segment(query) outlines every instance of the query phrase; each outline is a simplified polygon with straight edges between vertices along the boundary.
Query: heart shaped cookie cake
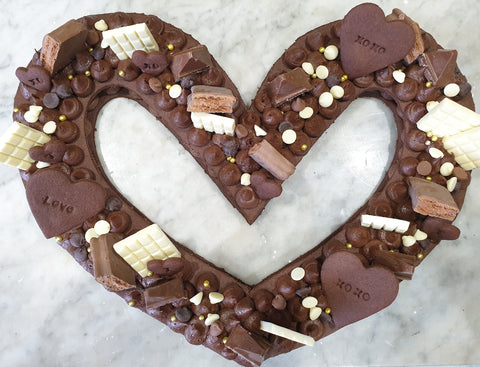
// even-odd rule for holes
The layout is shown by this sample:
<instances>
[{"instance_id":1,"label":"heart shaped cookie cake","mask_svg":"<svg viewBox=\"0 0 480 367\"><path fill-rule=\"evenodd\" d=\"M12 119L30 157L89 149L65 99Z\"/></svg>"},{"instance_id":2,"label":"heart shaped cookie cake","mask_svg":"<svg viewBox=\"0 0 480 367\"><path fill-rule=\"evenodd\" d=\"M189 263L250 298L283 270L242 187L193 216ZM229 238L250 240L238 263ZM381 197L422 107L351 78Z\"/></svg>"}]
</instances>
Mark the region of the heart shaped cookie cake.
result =
<instances>
[{"instance_id":1,"label":"heart shaped cookie cake","mask_svg":"<svg viewBox=\"0 0 480 367\"><path fill-rule=\"evenodd\" d=\"M353 8L344 19L321 26L298 38L271 67L250 107L245 105L233 83L205 47L190 35L152 15L117 13L93 15L70 21L45 36L42 47L27 66L16 69L20 84L15 98L14 121L0 140L0 162L19 168L31 210L45 237L52 237L107 289L184 336L189 343L208 347L224 357L245 366L258 366L266 359L315 342L345 326L376 313L391 304L397 296L400 280L411 280L415 269L440 241L457 239L461 231L452 224L463 204L471 170L480 166L480 115L475 113L469 84L456 65L457 51L441 49L432 36L397 8L387 17L377 5L366 3ZM398 137L393 162L373 195L349 220L312 249L257 284L249 286L176 241L129 203L109 180L96 150L95 135L97 116L106 103L120 96L136 101L165 125L210 177L230 203L251 225L271 199L281 200L282 182L294 174L297 165L338 116L358 97L376 97L390 107L396 122Z\"/></svg>"}]
</instances>

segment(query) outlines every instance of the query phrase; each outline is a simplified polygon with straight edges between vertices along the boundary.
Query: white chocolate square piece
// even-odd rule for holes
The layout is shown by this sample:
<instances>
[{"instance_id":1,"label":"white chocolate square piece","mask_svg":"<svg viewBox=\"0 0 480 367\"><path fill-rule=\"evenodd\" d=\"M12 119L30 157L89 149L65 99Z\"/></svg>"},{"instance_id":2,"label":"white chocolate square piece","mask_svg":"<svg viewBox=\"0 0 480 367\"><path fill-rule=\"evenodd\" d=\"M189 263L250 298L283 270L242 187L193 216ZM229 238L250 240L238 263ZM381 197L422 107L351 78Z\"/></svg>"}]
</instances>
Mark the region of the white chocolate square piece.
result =
<instances>
[{"instance_id":1,"label":"white chocolate square piece","mask_svg":"<svg viewBox=\"0 0 480 367\"><path fill-rule=\"evenodd\" d=\"M445 137L443 141L444 148L450 153L454 155L457 162L464 170L471 170L480 167L480 126L457 134Z\"/></svg>"},{"instance_id":2,"label":"white chocolate square piece","mask_svg":"<svg viewBox=\"0 0 480 367\"><path fill-rule=\"evenodd\" d=\"M170 240L157 224L153 224L122 240L113 245L115 251L136 271L143 277L147 276L149 272L147 266L148 262L152 260L164 260L171 257L181 257L180 253Z\"/></svg>"},{"instance_id":3,"label":"white chocolate square piece","mask_svg":"<svg viewBox=\"0 0 480 367\"><path fill-rule=\"evenodd\" d=\"M217 115L209 113L199 112L191 112L191 119L195 128L204 129L209 132L214 132L218 134L225 134L230 136L234 136L235 126L235 119L229 117Z\"/></svg>"},{"instance_id":4,"label":"white chocolate square piece","mask_svg":"<svg viewBox=\"0 0 480 367\"><path fill-rule=\"evenodd\" d=\"M110 47L121 61L132 57L133 52L137 50L141 50L148 53L152 51L158 51L159 49L158 45L146 24L144 23L141 23L114 29L101 32L103 36L102 47L105 48Z\"/></svg>"},{"instance_id":5,"label":"white chocolate square piece","mask_svg":"<svg viewBox=\"0 0 480 367\"><path fill-rule=\"evenodd\" d=\"M43 145L50 140L50 137L44 133L15 121L4 133L0 138L0 162L23 170L28 170L35 161L29 157L29 149L35 146Z\"/></svg>"},{"instance_id":6,"label":"white chocolate square piece","mask_svg":"<svg viewBox=\"0 0 480 367\"><path fill-rule=\"evenodd\" d=\"M403 220L386 217L369 215L361 215L361 225L365 227L370 227L374 229L389 231L394 231L398 233L404 233L409 229L410 222Z\"/></svg>"}]
</instances>

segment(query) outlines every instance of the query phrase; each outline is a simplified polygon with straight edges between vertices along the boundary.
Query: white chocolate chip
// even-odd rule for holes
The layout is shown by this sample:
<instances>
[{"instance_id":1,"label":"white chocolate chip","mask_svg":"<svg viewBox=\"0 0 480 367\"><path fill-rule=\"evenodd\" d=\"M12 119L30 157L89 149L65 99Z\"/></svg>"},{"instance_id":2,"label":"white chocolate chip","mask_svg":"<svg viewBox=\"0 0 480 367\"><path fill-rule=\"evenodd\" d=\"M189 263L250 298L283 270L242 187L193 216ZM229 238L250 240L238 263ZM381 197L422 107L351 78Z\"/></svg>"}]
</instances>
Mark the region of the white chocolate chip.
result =
<instances>
[{"instance_id":1,"label":"white chocolate chip","mask_svg":"<svg viewBox=\"0 0 480 367\"><path fill-rule=\"evenodd\" d=\"M180 97L180 96L182 92L182 87L178 84L173 84L169 89L169 96L174 99Z\"/></svg>"},{"instance_id":2,"label":"white chocolate chip","mask_svg":"<svg viewBox=\"0 0 480 367\"><path fill-rule=\"evenodd\" d=\"M39 118L39 114L31 110L24 112L24 119L29 123L33 123L37 122Z\"/></svg>"},{"instance_id":3,"label":"white chocolate chip","mask_svg":"<svg viewBox=\"0 0 480 367\"><path fill-rule=\"evenodd\" d=\"M30 106L29 107L29 111L31 111L37 114L38 116L40 113L43 109L43 107L42 106L32 105Z\"/></svg>"},{"instance_id":4,"label":"white chocolate chip","mask_svg":"<svg viewBox=\"0 0 480 367\"><path fill-rule=\"evenodd\" d=\"M104 19L102 19L98 21L94 24L95 29L99 31L104 31L108 30L108 26Z\"/></svg>"},{"instance_id":5,"label":"white chocolate chip","mask_svg":"<svg viewBox=\"0 0 480 367\"><path fill-rule=\"evenodd\" d=\"M341 99L344 95L344 91L343 87L342 87L338 85L334 85L330 90L331 95L332 93L333 98L337 99Z\"/></svg>"},{"instance_id":6,"label":"white chocolate chip","mask_svg":"<svg viewBox=\"0 0 480 367\"><path fill-rule=\"evenodd\" d=\"M427 146L431 145L431 141L427 140L425 143L426 147Z\"/></svg>"},{"instance_id":7,"label":"white chocolate chip","mask_svg":"<svg viewBox=\"0 0 480 367\"><path fill-rule=\"evenodd\" d=\"M310 320L314 321L315 320L319 318L322 312L322 309L319 307L312 307L309 312L309 316Z\"/></svg>"},{"instance_id":8,"label":"white chocolate chip","mask_svg":"<svg viewBox=\"0 0 480 367\"><path fill-rule=\"evenodd\" d=\"M438 148L432 147L428 150L428 151L432 158L436 159L445 157L444 156L444 153L440 150Z\"/></svg>"},{"instance_id":9,"label":"white chocolate chip","mask_svg":"<svg viewBox=\"0 0 480 367\"><path fill-rule=\"evenodd\" d=\"M203 292L199 292L191 298L190 297L190 302L197 306L202 302L203 296Z\"/></svg>"},{"instance_id":10,"label":"white chocolate chip","mask_svg":"<svg viewBox=\"0 0 480 367\"><path fill-rule=\"evenodd\" d=\"M414 235L414 237L417 241L421 241L427 239L428 237L428 235L424 232L418 229L417 229Z\"/></svg>"},{"instance_id":11,"label":"white chocolate chip","mask_svg":"<svg viewBox=\"0 0 480 367\"><path fill-rule=\"evenodd\" d=\"M318 302L317 298L310 296L308 296L302 300L302 306L309 309L317 306Z\"/></svg>"},{"instance_id":12,"label":"white chocolate chip","mask_svg":"<svg viewBox=\"0 0 480 367\"><path fill-rule=\"evenodd\" d=\"M319 65L316 69L315 73L319 79L325 79L328 77L329 73L329 71L327 67L323 65Z\"/></svg>"},{"instance_id":13,"label":"white chocolate chip","mask_svg":"<svg viewBox=\"0 0 480 367\"><path fill-rule=\"evenodd\" d=\"M451 83L445 86L443 91L445 96L452 98L458 95L460 91L460 88L458 84L454 83Z\"/></svg>"},{"instance_id":14,"label":"white chocolate chip","mask_svg":"<svg viewBox=\"0 0 480 367\"><path fill-rule=\"evenodd\" d=\"M338 48L334 45L330 45L326 47L324 53L324 57L328 60L333 60L337 58L339 53L339 52Z\"/></svg>"},{"instance_id":15,"label":"white chocolate chip","mask_svg":"<svg viewBox=\"0 0 480 367\"><path fill-rule=\"evenodd\" d=\"M267 134L267 132L257 125L254 125L254 129L256 136L266 136Z\"/></svg>"},{"instance_id":16,"label":"white chocolate chip","mask_svg":"<svg viewBox=\"0 0 480 367\"><path fill-rule=\"evenodd\" d=\"M394 71L393 72L393 77L395 80L396 81L401 84L402 83L404 83L406 75L405 74L402 70L396 70Z\"/></svg>"},{"instance_id":17,"label":"white chocolate chip","mask_svg":"<svg viewBox=\"0 0 480 367\"><path fill-rule=\"evenodd\" d=\"M428 112L432 111L439 103L438 101L430 101L426 103L426 108Z\"/></svg>"},{"instance_id":18,"label":"white chocolate chip","mask_svg":"<svg viewBox=\"0 0 480 367\"><path fill-rule=\"evenodd\" d=\"M57 126L55 121L48 121L43 127L42 129L44 133L48 134L52 134L55 133Z\"/></svg>"},{"instance_id":19,"label":"white chocolate chip","mask_svg":"<svg viewBox=\"0 0 480 367\"><path fill-rule=\"evenodd\" d=\"M442 164L440 168L440 173L441 175L446 177L451 175L453 171L454 167L454 165L450 162L446 162Z\"/></svg>"},{"instance_id":20,"label":"white chocolate chip","mask_svg":"<svg viewBox=\"0 0 480 367\"><path fill-rule=\"evenodd\" d=\"M294 143L296 141L297 135L295 131L291 129L286 129L282 134L282 139L284 143L289 145Z\"/></svg>"},{"instance_id":21,"label":"white chocolate chip","mask_svg":"<svg viewBox=\"0 0 480 367\"><path fill-rule=\"evenodd\" d=\"M330 107L333 103L334 98L332 94L329 92L325 92L321 94L319 98L319 103L321 107L326 108Z\"/></svg>"},{"instance_id":22,"label":"white chocolate chip","mask_svg":"<svg viewBox=\"0 0 480 367\"><path fill-rule=\"evenodd\" d=\"M87 243L90 243L91 239L94 238L98 238L99 236L96 232L94 228L91 228L87 230L85 234L85 241L86 239Z\"/></svg>"},{"instance_id":23,"label":"white chocolate chip","mask_svg":"<svg viewBox=\"0 0 480 367\"><path fill-rule=\"evenodd\" d=\"M303 62L302 64L302 68L307 74L312 75L314 73L314 69L313 65L309 62Z\"/></svg>"},{"instance_id":24,"label":"white chocolate chip","mask_svg":"<svg viewBox=\"0 0 480 367\"><path fill-rule=\"evenodd\" d=\"M304 278L305 274L305 270L303 268L299 267L292 269L290 276L291 275L292 280L298 281Z\"/></svg>"},{"instance_id":25,"label":"white chocolate chip","mask_svg":"<svg viewBox=\"0 0 480 367\"><path fill-rule=\"evenodd\" d=\"M219 314L210 314L210 312L207 316L207 318L205 320L205 325L208 326L212 325L215 321L219 320L220 317Z\"/></svg>"},{"instance_id":26,"label":"white chocolate chip","mask_svg":"<svg viewBox=\"0 0 480 367\"><path fill-rule=\"evenodd\" d=\"M100 220L95 223L94 228L95 231L99 236L104 234L109 233L109 232L111 228L110 223L105 220Z\"/></svg>"},{"instance_id":27,"label":"white chocolate chip","mask_svg":"<svg viewBox=\"0 0 480 367\"><path fill-rule=\"evenodd\" d=\"M50 167L50 163L40 161L36 163L36 167L39 169Z\"/></svg>"},{"instance_id":28,"label":"white chocolate chip","mask_svg":"<svg viewBox=\"0 0 480 367\"><path fill-rule=\"evenodd\" d=\"M251 182L251 175L248 173L243 173L241 177L241 182L240 180L241 185L245 186L249 186Z\"/></svg>"},{"instance_id":29,"label":"white chocolate chip","mask_svg":"<svg viewBox=\"0 0 480 367\"><path fill-rule=\"evenodd\" d=\"M455 177L451 177L448 181L447 179L447 188L449 192L453 192L454 191L457 184L458 178L454 176Z\"/></svg>"},{"instance_id":30,"label":"white chocolate chip","mask_svg":"<svg viewBox=\"0 0 480 367\"><path fill-rule=\"evenodd\" d=\"M209 295L209 299L211 304L216 304L222 302L224 299L224 295L218 292L210 292Z\"/></svg>"},{"instance_id":31,"label":"white chocolate chip","mask_svg":"<svg viewBox=\"0 0 480 367\"><path fill-rule=\"evenodd\" d=\"M307 119L313 116L314 111L313 108L307 106L299 112L299 116L304 119Z\"/></svg>"},{"instance_id":32,"label":"white chocolate chip","mask_svg":"<svg viewBox=\"0 0 480 367\"><path fill-rule=\"evenodd\" d=\"M402 236L402 240L403 246L408 247L409 247L415 244L417 240L416 240L414 236Z\"/></svg>"}]
</instances>

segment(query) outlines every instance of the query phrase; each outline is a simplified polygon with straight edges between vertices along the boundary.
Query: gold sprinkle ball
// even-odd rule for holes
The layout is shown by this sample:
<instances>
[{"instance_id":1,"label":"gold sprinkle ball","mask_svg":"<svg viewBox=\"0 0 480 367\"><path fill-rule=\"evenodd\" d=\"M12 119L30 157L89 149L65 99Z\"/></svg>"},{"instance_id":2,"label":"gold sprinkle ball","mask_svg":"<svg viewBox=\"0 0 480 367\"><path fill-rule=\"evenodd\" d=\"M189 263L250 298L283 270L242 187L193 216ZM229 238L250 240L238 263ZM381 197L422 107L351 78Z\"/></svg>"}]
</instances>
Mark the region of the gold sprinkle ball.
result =
<instances>
[{"instance_id":1,"label":"gold sprinkle ball","mask_svg":"<svg viewBox=\"0 0 480 367\"><path fill-rule=\"evenodd\" d=\"M165 88L168 90L172 87L171 86L170 84L166 84Z\"/></svg>"},{"instance_id":2,"label":"gold sprinkle ball","mask_svg":"<svg viewBox=\"0 0 480 367\"><path fill-rule=\"evenodd\" d=\"M19 112L19 109L15 107L13 110L14 114L15 113Z\"/></svg>"},{"instance_id":3,"label":"gold sprinkle ball","mask_svg":"<svg viewBox=\"0 0 480 367\"><path fill-rule=\"evenodd\" d=\"M426 134L428 138L431 138L433 135L432 131L428 131L430 132L426 132L428 133Z\"/></svg>"},{"instance_id":4,"label":"gold sprinkle ball","mask_svg":"<svg viewBox=\"0 0 480 367\"><path fill-rule=\"evenodd\" d=\"M317 74L316 73L312 73L314 74L311 74L311 78L313 79L317 78Z\"/></svg>"},{"instance_id":5,"label":"gold sprinkle ball","mask_svg":"<svg viewBox=\"0 0 480 367\"><path fill-rule=\"evenodd\" d=\"M94 51L93 50L93 48L91 47L87 50L90 52Z\"/></svg>"},{"instance_id":6,"label":"gold sprinkle ball","mask_svg":"<svg viewBox=\"0 0 480 367\"><path fill-rule=\"evenodd\" d=\"M426 82L425 86L428 88L432 87L433 83L431 81L427 81L429 82Z\"/></svg>"},{"instance_id":7,"label":"gold sprinkle ball","mask_svg":"<svg viewBox=\"0 0 480 367\"><path fill-rule=\"evenodd\" d=\"M418 257L416 258L420 260L423 259L423 254L422 253L418 253L416 257Z\"/></svg>"},{"instance_id":8,"label":"gold sprinkle ball","mask_svg":"<svg viewBox=\"0 0 480 367\"><path fill-rule=\"evenodd\" d=\"M236 161L236 160L233 156L230 160L230 162L234 164Z\"/></svg>"},{"instance_id":9,"label":"gold sprinkle ball","mask_svg":"<svg viewBox=\"0 0 480 367\"><path fill-rule=\"evenodd\" d=\"M205 316L203 315L201 315L197 318L201 321L203 321L205 318Z\"/></svg>"},{"instance_id":10,"label":"gold sprinkle ball","mask_svg":"<svg viewBox=\"0 0 480 367\"><path fill-rule=\"evenodd\" d=\"M125 75L125 71L121 70L120 71L119 69L118 74L120 77L124 77Z\"/></svg>"},{"instance_id":11,"label":"gold sprinkle ball","mask_svg":"<svg viewBox=\"0 0 480 367\"><path fill-rule=\"evenodd\" d=\"M87 249L87 253L91 253L91 248L90 245Z\"/></svg>"},{"instance_id":12,"label":"gold sprinkle ball","mask_svg":"<svg viewBox=\"0 0 480 367\"><path fill-rule=\"evenodd\" d=\"M321 53L324 53L325 51L325 47L320 47L318 51Z\"/></svg>"},{"instance_id":13,"label":"gold sprinkle ball","mask_svg":"<svg viewBox=\"0 0 480 367\"><path fill-rule=\"evenodd\" d=\"M171 51L174 50L174 45L172 44L168 44L167 48L169 48L167 49Z\"/></svg>"},{"instance_id":14,"label":"gold sprinkle ball","mask_svg":"<svg viewBox=\"0 0 480 367\"><path fill-rule=\"evenodd\" d=\"M174 315L173 314L170 318L171 321L173 322L177 321L177 317Z\"/></svg>"},{"instance_id":15,"label":"gold sprinkle ball","mask_svg":"<svg viewBox=\"0 0 480 367\"><path fill-rule=\"evenodd\" d=\"M223 337L222 341L224 344L228 341L228 337L226 336L224 337Z\"/></svg>"},{"instance_id":16,"label":"gold sprinkle ball","mask_svg":"<svg viewBox=\"0 0 480 367\"><path fill-rule=\"evenodd\" d=\"M351 249L353 247L351 243L347 243L346 246L346 248Z\"/></svg>"},{"instance_id":17,"label":"gold sprinkle ball","mask_svg":"<svg viewBox=\"0 0 480 367\"><path fill-rule=\"evenodd\" d=\"M204 288L205 287L209 287L210 286L210 282L207 280L206 279L203 283Z\"/></svg>"},{"instance_id":18,"label":"gold sprinkle ball","mask_svg":"<svg viewBox=\"0 0 480 367\"><path fill-rule=\"evenodd\" d=\"M63 115L60 115L58 119L61 121L65 121L67 119L65 115L61 114Z\"/></svg>"},{"instance_id":19,"label":"gold sprinkle ball","mask_svg":"<svg viewBox=\"0 0 480 367\"><path fill-rule=\"evenodd\" d=\"M427 176L424 178L428 181L432 181L432 177L428 176Z\"/></svg>"},{"instance_id":20,"label":"gold sprinkle ball","mask_svg":"<svg viewBox=\"0 0 480 367\"><path fill-rule=\"evenodd\" d=\"M55 239L56 242L58 243L64 240L63 239L61 236L56 236Z\"/></svg>"},{"instance_id":21,"label":"gold sprinkle ball","mask_svg":"<svg viewBox=\"0 0 480 367\"><path fill-rule=\"evenodd\" d=\"M147 273L147 276L152 276L153 274L153 272L149 270Z\"/></svg>"},{"instance_id":22,"label":"gold sprinkle ball","mask_svg":"<svg viewBox=\"0 0 480 367\"><path fill-rule=\"evenodd\" d=\"M438 140L438 136L434 135L431 137L431 141L436 142Z\"/></svg>"},{"instance_id":23,"label":"gold sprinkle ball","mask_svg":"<svg viewBox=\"0 0 480 367\"><path fill-rule=\"evenodd\" d=\"M130 300L128 303L129 306L131 307L135 306L135 301L134 300Z\"/></svg>"},{"instance_id":24,"label":"gold sprinkle ball","mask_svg":"<svg viewBox=\"0 0 480 367\"><path fill-rule=\"evenodd\" d=\"M341 81L342 82L343 82L347 80L348 80L348 75L344 74L345 75L342 75L340 79Z\"/></svg>"},{"instance_id":25,"label":"gold sprinkle ball","mask_svg":"<svg viewBox=\"0 0 480 367\"><path fill-rule=\"evenodd\" d=\"M71 74L69 74L68 77L69 80L71 80L75 77Z\"/></svg>"},{"instance_id":26,"label":"gold sprinkle ball","mask_svg":"<svg viewBox=\"0 0 480 367\"><path fill-rule=\"evenodd\" d=\"M330 314L331 313L331 309L332 308L329 307L325 308L324 312L327 314Z\"/></svg>"},{"instance_id":27,"label":"gold sprinkle ball","mask_svg":"<svg viewBox=\"0 0 480 367\"><path fill-rule=\"evenodd\" d=\"M91 73L88 69L86 72L85 70L85 75L89 77L91 74Z\"/></svg>"},{"instance_id":28,"label":"gold sprinkle ball","mask_svg":"<svg viewBox=\"0 0 480 367\"><path fill-rule=\"evenodd\" d=\"M304 143L301 147L302 152L303 151L306 151L308 148L309 147L305 144Z\"/></svg>"}]
</instances>

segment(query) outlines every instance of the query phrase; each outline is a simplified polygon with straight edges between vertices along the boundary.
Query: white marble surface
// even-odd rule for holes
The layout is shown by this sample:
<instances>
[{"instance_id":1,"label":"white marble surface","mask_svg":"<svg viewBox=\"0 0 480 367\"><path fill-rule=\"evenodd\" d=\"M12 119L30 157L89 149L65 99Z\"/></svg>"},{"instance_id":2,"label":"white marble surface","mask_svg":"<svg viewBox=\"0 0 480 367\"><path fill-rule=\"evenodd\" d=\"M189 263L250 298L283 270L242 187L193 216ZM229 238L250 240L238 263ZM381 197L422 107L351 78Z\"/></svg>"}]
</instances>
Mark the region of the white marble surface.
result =
<instances>
[{"instance_id":1,"label":"white marble surface","mask_svg":"<svg viewBox=\"0 0 480 367\"><path fill-rule=\"evenodd\" d=\"M286 183L281 198L271 202L255 225L248 226L167 131L140 107L117 99L106 106L99 120L97 139L112 179L125 195L172 236L249 283L254 283L317 243L361 205L375 188L391 158L395 133L391 113L380 102L369 100L356 101L319 142ZM29 212L22 185L16 170L0 165L0 274L4 280L0 286L0 365L5 366L115 366L158 365L231 366L235 365L204 348L191 346L180 336L144 314L130 308L118 297L107 292L52 240L45 240ZM455 365L480 363L480 305L480 266L477 258L479 225L480 172L475 172L464 208L456 221L462 232L460 240L442 243L416 271L413 281L401 283L399 297L387 310L344 329L316 344L266 362L264 366L351 365ZM0 35L4 45L0 58L0 132L10 124L16 85L15 68L26 64L36 48L40 48L43 35L70 19L89 14L121 10L151 13L183 29L205 44L237 85L244 99L251 100L267 70L296 37L317 26L343 17L358 1L326 2L305 0L301 2L248 0L240 2L212 0L190 3L186 1L66 1L51 3L19 0L15 2L1 2ZM397 6L416 20L444 46L459 50L459 65L473 86L475 101L479 107L480 70L478 66L480 43L477 38L480 4L475 1L405 1L377 1L386 13ZM138 168L144 165L155 171L149 177ZM113 134L107 132L112 123L116 126ZM332 167L343 167L335 173Z\"/></svg>"}]
</instances>

